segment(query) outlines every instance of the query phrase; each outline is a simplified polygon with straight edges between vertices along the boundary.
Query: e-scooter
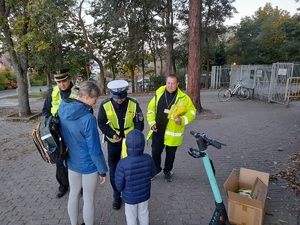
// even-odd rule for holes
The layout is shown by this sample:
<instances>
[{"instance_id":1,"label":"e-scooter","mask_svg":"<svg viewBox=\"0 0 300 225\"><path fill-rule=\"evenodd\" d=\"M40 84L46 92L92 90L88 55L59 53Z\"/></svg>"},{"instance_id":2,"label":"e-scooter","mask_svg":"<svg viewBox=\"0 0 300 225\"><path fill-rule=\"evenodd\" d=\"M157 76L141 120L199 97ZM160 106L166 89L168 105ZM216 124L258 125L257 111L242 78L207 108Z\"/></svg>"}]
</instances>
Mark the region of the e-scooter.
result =
<instances>
[{"instance_id":1,"label":"e-scooter","mask_svg":"<svg viewBox=\"0 0 300 225\"><path fill-rule=\"evenodd\" d=\"M208 155L206 151L208 145L211 145L218 149L219 149L223 146L222 145L226 146L223 144L215 140L208 139L205 134L201 134L193 131L189 132L197 139L197 144L199 149L196 149L190 148L188 152L192 157L197 158L202 158L205 168L210 184L215 199L215 203L216 207L210 222L209 225L231 225L230 221L229 223L227 212L223 202L221 196L216 180L215 175L215 170L213 164L214 163L210 160Z\"/></svg>"}]
</instances>

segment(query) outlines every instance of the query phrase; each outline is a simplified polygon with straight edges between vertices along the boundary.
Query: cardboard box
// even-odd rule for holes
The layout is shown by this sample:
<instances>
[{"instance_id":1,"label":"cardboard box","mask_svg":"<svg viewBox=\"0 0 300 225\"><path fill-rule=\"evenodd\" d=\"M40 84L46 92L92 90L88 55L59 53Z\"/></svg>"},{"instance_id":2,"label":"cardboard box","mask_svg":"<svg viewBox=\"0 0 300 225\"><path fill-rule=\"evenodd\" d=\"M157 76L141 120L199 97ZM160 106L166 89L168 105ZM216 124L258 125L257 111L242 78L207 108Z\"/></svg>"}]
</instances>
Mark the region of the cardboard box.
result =
<instances>
[{"instance_id":1,"label":"cardboard box","mask_svg":"<svg viewBox=\"0 0 300 225\"><path fill-rule=\"evenodd\" d=\"M267 173L257 171L244 168L240 168L240 173L238 178L237 172L234 169L224 184L224 187L227 193L228 197L228 217L230 222L237 225L263 225L263 223L265 212L265 204L267 196L269 180L269 174ZM240 188L248 189L252 189L251 196L253 198L249 198L237 193Z\"/></svg>"}]
</instances>

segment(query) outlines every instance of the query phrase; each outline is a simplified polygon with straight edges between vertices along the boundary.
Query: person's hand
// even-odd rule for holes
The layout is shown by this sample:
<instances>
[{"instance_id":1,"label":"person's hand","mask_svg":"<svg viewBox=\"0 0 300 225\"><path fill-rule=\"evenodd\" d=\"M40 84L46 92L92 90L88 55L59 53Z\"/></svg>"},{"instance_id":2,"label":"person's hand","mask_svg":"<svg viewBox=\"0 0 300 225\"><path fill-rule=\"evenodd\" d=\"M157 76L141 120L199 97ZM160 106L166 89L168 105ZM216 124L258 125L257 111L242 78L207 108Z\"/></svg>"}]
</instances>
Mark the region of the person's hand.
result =
<instances>
[{"instance_id":1,"label":"person's hand","mask_svg":"<svg viewBox=\"0 0 300 225\"><path fill-rule=\"evenodd\" d=\"M179 116L175 119L175 123L178 125L181 125L181 121L182 122L180 117Z\"/></svg>"},{"instance_id":2,"label":"person's hand","mask_svg":"<svg viewBox=\"0 0 300 225\"><path fill-rule=\"evenodd\" d=\"M158 130L156 126L157 125L153 125L151 128L151 129L153 132L157 132Z\"/></svg>"},{"instance_id":3,"label":"person's hand","mask_svg":"<svg viewBox=\"0 0 300 225\"><path fill-rule=\"evenodd\" d=\"M117 142L121 142L122 141L122 137L121 139L118 135L115 134L113 137L114 141Z\"/></svg>"},{"instance_id":4,"label":"person's hand","mask_svg":"<svg viewBox=\"0 0 300 225\"><path fill-rule=\"evenodd\" d=\"M100 183L100 184L104 184L106 181L106 177L104 176L99 175Z\"/></svg>"}]
</instances>

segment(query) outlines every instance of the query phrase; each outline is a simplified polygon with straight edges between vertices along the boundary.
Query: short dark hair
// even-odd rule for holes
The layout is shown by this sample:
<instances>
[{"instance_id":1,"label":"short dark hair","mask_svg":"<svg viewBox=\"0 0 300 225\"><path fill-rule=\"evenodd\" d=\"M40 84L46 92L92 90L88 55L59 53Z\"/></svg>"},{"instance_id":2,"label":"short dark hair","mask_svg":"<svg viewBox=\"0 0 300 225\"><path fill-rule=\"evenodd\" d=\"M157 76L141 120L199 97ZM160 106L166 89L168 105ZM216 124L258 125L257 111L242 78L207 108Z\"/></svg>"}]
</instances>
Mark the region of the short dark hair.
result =
<instances>
[{"instance_id":1,"label":"short dark hair","mask_svg":"<svg viewBox=\"0 0 300 225\"><path fill-rule=\"evenodd\" d=\"M167 75L166 79L169 78L175 78L177 80L177 84L179 81L179 79L177 75L173 73L172 73L168 75Z\"/></svg>"}]
</instances>

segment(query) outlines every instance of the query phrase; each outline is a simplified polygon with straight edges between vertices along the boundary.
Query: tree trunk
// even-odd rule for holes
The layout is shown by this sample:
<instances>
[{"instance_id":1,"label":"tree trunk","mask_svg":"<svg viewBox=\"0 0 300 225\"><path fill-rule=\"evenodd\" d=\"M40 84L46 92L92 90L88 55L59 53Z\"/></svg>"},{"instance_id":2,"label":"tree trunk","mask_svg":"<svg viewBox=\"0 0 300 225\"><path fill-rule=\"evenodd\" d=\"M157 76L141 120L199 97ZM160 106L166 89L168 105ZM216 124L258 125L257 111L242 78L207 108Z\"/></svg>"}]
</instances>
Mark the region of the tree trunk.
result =
<instances>
[{"instance_id":1,"label":"tree trunk","mask_svg":"<svg viewBox=\"0 0 300 225\"><path fill-rule=\"evenodd\" d=\"M163 62L162 57L159 53L160 67L160 76L162 76L163 72Z\"/></svg>"},{"instance_id":2,"label":"tree trunk","mask_svg":"<svg viewBox=\"0 0 300 225\"><path fill-rule=\"evenodd\" d=\"M27 116L31 114L31 112L29 102L28 86L27 79L27 67L26 70L22 69L19 63L18 64L18 60L19 62L16 52L13 50L9 52L10 57L12 61L13 68L17 78L18 92L18 97L19 111L18 113L20 117Z\"/></svg>"},{"instance_id":3,"label":"tree trunk","mask_svg":"<svg viewBox=\"0 0 300 225\"><path fill-rule=\"evenodd\" d=\"M157 61L155 54L155 52L151 50L151 55L153 60L154 72L155 76L157 76L157 70L156 66L157 64L156 59Z\"/></svg>"},{"instance_id":4,"label":"tree trunk","mask_svg":"<svg viewBox=\"0 0 300 225\"><path fill-rule=\"evenodd\" d=\"M96 58L93 58L97 63L99 65L100 71L100 91L101 95L105 95L106 93L106 84L104 76L104 68L103 64L101 60L95 57Z\"/></svg>"},{"instance_id":5,"label":"tree trunk","mask_svg":"<svg viewBox=\"0 0 300 225\"><path fill-rule=\"evenodd\" d=\"M104 67L102 61L93 54L93 50L94 50L93 46L90 42L88 36L87 30L86 30L84 22L82 18L82 8L84 1L85 0L82 0L80 3L78 15L79 20L86 46L86 50L87 50L89 57L93 58L98 64L100 69L100 91L101 95L105 95L106 93L106 85L104 75Z\"/></svg>"},{"instance_id":6,"label":"tree trunk","mask_svg":"<svg viewBox=\"0 0 300 225\"><path fill-rule=\"evenodd\" d=\"M132 66L128 67L130 68L131 79L132 87L132 93L135 93L135 84L134 86L135 82L135 78L134 67Z\"/></svg>"},{"instance_id":7,"label":"tree trunk","mask_svg":"<svg viewBox=\"0 0 300 225\"><path fill-rule=\"evenodd\" d=\"M28 55L26 51L26 46L22 46L25 47L23 54L21 52L19 57L15 49L14 43L12 39L11 32L8 22L5 18L9 17L8 16L8 12L4 10L6 10L5 2L3 0L0 5L0 14L3 20L1 25L2 31L4 38L5 43L8 47L9 56L10 56L15 74L16 74L18 89L18 94L19 112L18 112L20 117L30 115L31 113L29 102L27 74L28 66ZM23 31L22 29L22 34L25 35L27 31L27 24L24 24Z\"/></svg>"},{"instance_id":8,"label":"tree trunk","mask_svg":"<svg viewBox=\"0 0 300 225\"><path fill-rule=\"evenodd\" d=\"M153 60L154 69L154 73L156 77L157 75L157 64L156 59L157 58L153 57L154 61Z\"/></svg>"},{"instance_id":9,"label":"tree trunk","mask_svg":"<svg viewBox=\"0 0 300 225\"><path fill-rule=\"evenodd\" d=\"M201 63L200 58L200 35L201 13L201 0L189 0L189 39L188 37L189 43L188 66L188 80L187 93L191 98L199 114L202 109L200 98L200 67Z\"/></svg>"},{"instance_id":10,"label":"tree trunk","mask_svg":"<svg viewBox=\"0 0 300 225\"><path fill-rule=\"evenodd\" d=\"M207 36L205 37L206 49L206 70L205 85L205 89L208 89L208 78L210 77L208 77L210 65L209 60L210 62L210 56L209 45L209 41Z\"/></svg>"},{"instance_id":11,"label":"tree trunk","mask_svg":"<svg viewBox=\"0 0 300 225\"><path fill-rule=\"evenodd\" d=\"M27 69L26 71L18 72L17 74L18 92L19 113L19 115L20 117L27 116L31 114L31 111L29 103L28 84L26 80L27 80Z\"/></svg>"},{"instance_id":12,"label":"tree trunk","mask_svg":"<svg viewBox=\"0 0 300 225\"><path fill-rule=\"evenodd\" d=\"M47 83L48 90L53 87L52 83L51 74L49 71L46 75Z\"/></svg>"},{"instance_id":13,"label":"tree trunk","mask_svg":"<svg viewBox=\"0 0 300 225\"><path fill-rule=\"evenodd\" d=\"M207 60L207 64L206 68L207 66L206 70L205 85L205 89L209 89L209 78L210 66L210 62L208 58Z\"/></svg>"},{"instance_id":14,"label":"tree trunk","mask_svg":"<svg viewBox=\"0 0 300 225\"><path fill-rule=\"evenodd\" d=\"M165 74L166 76L172 73L173 73L173 32L173 15L172 4L172 0L167 0L166 13L166 54L166 65Z\"/></svg>"},{"instance_id":15,"label":"tree trunk","mask_svg":"<svg viewBox=\"0 0 300 225\"><path fill-rule=\"evenodd\" d=\"M144 82L145 78L144 80L145 76L145 69L144 60L140 61L143 63L141 63L142 71L142 91L145 91L145 87Z\"/></svg>"},{"instance_id":16,"label":"tree trunk","mask_svg":"<svg viewBox=\"0 0 300 225\"><path fill-rule=\"evenodd\" d=\"M115 80L116 76L115 72L116 72L115 66L111 66L112 76L112 80Z\"/></svg>"}]
</instances>

